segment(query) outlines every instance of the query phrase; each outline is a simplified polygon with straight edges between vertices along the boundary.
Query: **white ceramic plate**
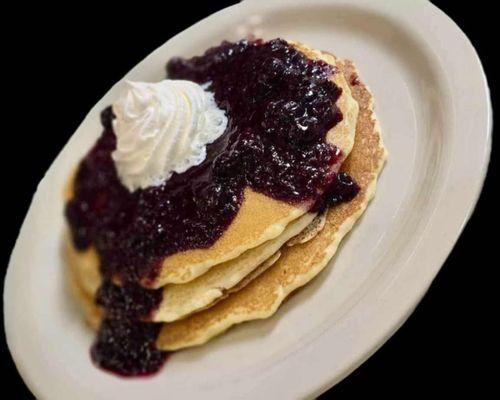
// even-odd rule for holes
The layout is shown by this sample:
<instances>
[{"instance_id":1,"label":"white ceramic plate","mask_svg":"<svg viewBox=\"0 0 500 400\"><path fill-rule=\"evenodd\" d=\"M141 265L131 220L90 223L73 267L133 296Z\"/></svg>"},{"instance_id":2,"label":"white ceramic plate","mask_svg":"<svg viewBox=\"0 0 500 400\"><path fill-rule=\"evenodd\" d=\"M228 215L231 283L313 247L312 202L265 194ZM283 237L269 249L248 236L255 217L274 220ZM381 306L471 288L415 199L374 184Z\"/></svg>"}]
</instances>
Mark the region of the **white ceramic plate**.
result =
<instances>
[{"instance_id":1,"label":"white ceramic plate","mask_svg":"<svg viewBox=\"0 0 500 400\"><path fill-rule=\"evenodd\" d=\"M130 79L152 81L163 79L165 62L173 55L195 55L225 39L236 40L250 33L266 38L281 37L298 40L356 61L364 80L372 87L390 157L380 180L377 196L326 270L282 307L272 319L241 325L205 346L176 353L161 372L153 378L125 380L100 371L90 363L88 350L93 337L65 289L60 246L64 223L61 190L68 173L100 134L98 113L114 99L122 83L115 85L94 107L47 172L34 197L11 258L5 285L5 318L8 343L19 371L34 394L41 399L86 399L243 398L300 398L319 394L346 376L382 345L408 317L429 286L456 241L477 200L486 171L490 151L491 113L487 84L478 57L466 37L450 19L427 1L283 1L247 1L214 14L183 32L152 53L126 76Z\"/></svg>"}]
</instances>

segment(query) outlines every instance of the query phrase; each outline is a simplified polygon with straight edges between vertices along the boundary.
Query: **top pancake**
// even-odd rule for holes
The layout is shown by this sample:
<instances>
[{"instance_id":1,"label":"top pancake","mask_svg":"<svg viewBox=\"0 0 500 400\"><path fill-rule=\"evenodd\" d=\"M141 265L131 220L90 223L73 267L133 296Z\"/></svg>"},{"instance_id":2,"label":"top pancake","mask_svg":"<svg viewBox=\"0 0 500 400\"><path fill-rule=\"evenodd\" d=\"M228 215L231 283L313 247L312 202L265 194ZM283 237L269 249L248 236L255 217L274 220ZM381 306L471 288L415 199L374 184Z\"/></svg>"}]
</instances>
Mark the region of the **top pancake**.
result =
<instances>
[{"instance_id":1,"label":"top pancake","mask_svg":"<svg viewBox=\"0 0 500 400\"><path fill-rule=\"evenodd\" d=\"M235 258L245 252L279 236L290 222L298 218L307 212L308 205L294 205L274 199L246 187L244 194L244 198L236 216L221 237L211 247L200 249L195 249L179 252L165 257L155 281L142 282L143 285L152 288L158 288L170 283L181 284L192 280L203 274L213 266ZM327 141L341 150L345 158L350 152L354 141L355 129L358 112L358 106L343 75L335 68L331 80L343 90L336 103L343 116L342 120L329 131L326 136ZM317 51L298 43L290 43L311 59L320 59L335 67L337 62L334 56Z\"/></svg>"}]
</instances>

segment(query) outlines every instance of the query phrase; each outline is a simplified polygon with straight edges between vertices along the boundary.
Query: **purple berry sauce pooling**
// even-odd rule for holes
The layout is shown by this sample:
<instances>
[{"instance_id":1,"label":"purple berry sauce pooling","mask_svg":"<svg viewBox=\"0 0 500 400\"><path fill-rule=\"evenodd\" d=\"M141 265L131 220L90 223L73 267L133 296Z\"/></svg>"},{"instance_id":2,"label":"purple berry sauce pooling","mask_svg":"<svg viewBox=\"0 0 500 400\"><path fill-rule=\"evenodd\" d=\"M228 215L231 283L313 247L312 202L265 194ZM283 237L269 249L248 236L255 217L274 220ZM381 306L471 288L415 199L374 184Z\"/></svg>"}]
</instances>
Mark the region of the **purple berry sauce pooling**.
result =
<instances>
[{"instance_id":1,"label":"purple berry sauce pooling","mask_svg":"<svg viewBox=\"0 0 500 400\"><path fill-rule=\"evenodd\" d=\"M140 322L127 318L117 319L109 318L105 318L101 324L94 344L91 349L91 357L95 364L102 368L118 375L131 377L146 376L150 375L158 371L164 364L168 356L167 352L159 350L155 347L155 342L162 324L147 322Z\"/></svg>"},{"instance_id":2,"label":"purple berry sauce pooling","mask_svg":"<svg viewBox=\"0 0 500 400\"><path fill-rule=\"evenodd\" d=\"M130 192L120 183L111 155L117 144L112 124L113 114L110 107L103 111L101 118L104 131L94 146L80 164L74 182L74 195L65 208L75 246L82 250L93 244L99 255L104 282L95 300L105 309L105 318L92 351L93 361L103 367L125 376L150 374L160 368L167 355L153 346L160 325L146 321L161 300L161 290L148 290L139 286L139 282L154 281L163 257L185 250L209 247L220 237L236 215L243 200L244 188L249 187L273 198L294 204L308 205L319 211L337 202L349 200L357 193L357 186L347 175L335 173L344 157L341 152L326 141L326 133L343 118L335 103L342 92L330 79L335 68L319 60L311 60L284 41L278 39L267 42L258 40L233 43L225 42L206 51L204 55L187 59L174 58L167 65L168 78L190 80L206 85L214 94L218 106L225 110L228 120L227 129L221 137L207 147L207 157L202 163L181 174L175 174L162 185Z\"/></svg>"}]
</instances>

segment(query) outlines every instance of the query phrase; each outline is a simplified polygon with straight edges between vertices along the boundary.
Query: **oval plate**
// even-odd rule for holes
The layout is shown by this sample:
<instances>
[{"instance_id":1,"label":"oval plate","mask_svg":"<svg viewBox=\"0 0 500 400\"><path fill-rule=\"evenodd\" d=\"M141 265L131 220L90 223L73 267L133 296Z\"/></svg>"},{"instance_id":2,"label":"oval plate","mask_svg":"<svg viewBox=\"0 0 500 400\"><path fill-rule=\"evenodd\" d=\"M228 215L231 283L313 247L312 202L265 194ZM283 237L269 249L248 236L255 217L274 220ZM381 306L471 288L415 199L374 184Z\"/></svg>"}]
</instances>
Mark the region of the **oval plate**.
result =
<instances>
[{"instance_id":1,"label":"oval plate","mask_svg":"<svg viewBox=\"0 0 500 400\"><path fill-rule=\"evenodd\" d=\"M407 318L426 291L456 241L478 198L488 163L491 138L491 112L487 82L476 53L464 34L447 16L427 1L374 1L288 0L280 1L247 1L216 13L174 37L134 68L125 78L135 80L156 81L164 78L164 65L171 56L197 54L225 39L236 40L250 33L267 38L280 37L296 40L356 61L363 79L373 89L384 138L390 157L380 180L377 196L327 269L286 303L272 319L241 325L205 346L176 353L159 374L149 379L124 380L101 371L91 364L88 351L93 335L81 321L81 316L65 288L61 238L64 229L62 188L70 171L100 134L99 112L115 98L123 82L117 83L94 107L51 166L37 190L14 249L5 282L4 305L7 340L18 369L33 393L40 399L102 399L225 398L295 398L317 395L349 374L383 344Z\"/></svg>"}]
</instances>

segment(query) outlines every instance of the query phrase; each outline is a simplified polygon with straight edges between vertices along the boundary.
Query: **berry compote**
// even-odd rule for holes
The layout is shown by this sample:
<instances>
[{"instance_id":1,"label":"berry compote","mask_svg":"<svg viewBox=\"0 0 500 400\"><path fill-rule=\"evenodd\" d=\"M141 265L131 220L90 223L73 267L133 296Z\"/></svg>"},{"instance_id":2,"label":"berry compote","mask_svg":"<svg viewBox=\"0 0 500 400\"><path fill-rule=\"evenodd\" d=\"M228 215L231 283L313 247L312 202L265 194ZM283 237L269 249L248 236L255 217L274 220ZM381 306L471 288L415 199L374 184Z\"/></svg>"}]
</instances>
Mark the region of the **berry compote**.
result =
<instances>
[{"instance_id":1,"label":"berry compote","mask_svg":"<svg viewBox=\"0 0 500 400\"><path fill-rule=\"evenodd\" d=\"M168 78L191 80L204 85L212 92L219 107L225 110L229 123L223 135L207 147L207 157L201 164L171 178L159 186L129 192L120 182L111 155L117 144L112 122L114 116L110 107L101 114L103 134L80 164L74 182L74 196L65 208L75 246L82 250L93 244L100 256L100 269L104 282L95 299L105 310L105 318L92 351L92 357L98 365L123 375L143 375L156 371L168 355L153 346L160 325L146 321L161 300L161 291L144 289L138 283L155 280L162 258L180 251L209 247L220 237L236 215L243 200L244 189L248 187L276 199L321 210L336 202L348 200L357 193L355 183L336 173L344 157L340 151L326 141L326 133L343 118L336 104L342 90L329 80L335 68L322 61L309 59L282 39L267 41L258 40L223 43L206 51L203 55L189 59L174 58L167 65Z\"/></svg>"}]
</instances>

